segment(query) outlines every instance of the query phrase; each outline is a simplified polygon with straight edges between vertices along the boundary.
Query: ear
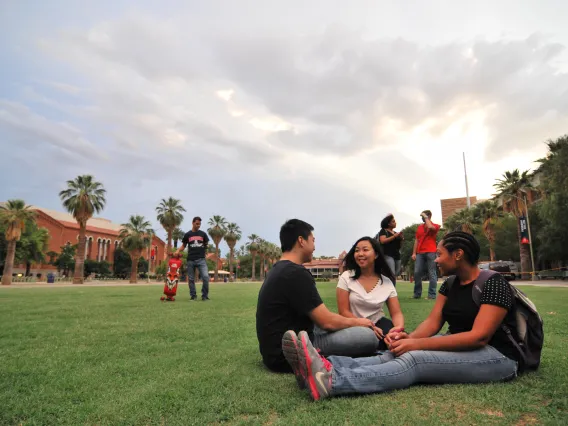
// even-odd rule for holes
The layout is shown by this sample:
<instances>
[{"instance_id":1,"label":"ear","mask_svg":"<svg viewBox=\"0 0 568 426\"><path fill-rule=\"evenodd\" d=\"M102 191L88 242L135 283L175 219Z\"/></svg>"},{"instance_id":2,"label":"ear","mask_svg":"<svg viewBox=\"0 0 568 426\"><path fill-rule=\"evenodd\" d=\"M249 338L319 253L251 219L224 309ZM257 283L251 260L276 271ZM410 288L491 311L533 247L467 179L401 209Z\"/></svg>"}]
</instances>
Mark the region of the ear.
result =
<instances>
[{"instance_id":1,"label":"ear","mask_svg":"<svg viewBox=\"0 0 568 426\"><path fill-rule=\"evenodd\" d=\"M454 257L456 261L463 259L464 255L464 251L461 249L457 249L454 253Z\"/></svg>"}]
</instances>

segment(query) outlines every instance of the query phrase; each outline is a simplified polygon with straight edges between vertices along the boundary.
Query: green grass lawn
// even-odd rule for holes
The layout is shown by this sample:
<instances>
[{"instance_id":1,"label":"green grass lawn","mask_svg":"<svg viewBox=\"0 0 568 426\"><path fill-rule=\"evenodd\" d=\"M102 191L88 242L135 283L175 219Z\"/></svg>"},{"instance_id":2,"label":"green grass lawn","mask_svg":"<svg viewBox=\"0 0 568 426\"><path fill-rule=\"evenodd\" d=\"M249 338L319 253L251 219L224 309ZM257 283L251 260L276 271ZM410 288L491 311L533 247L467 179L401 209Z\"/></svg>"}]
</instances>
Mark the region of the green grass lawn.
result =
<instances>
[{"instance_id":1,"label":"green grass lawn","mask_svg":"<svg viewBox=\"0 0 568 426\"><path fill-rule=\"evenodd\" d=\"M211 284L211 302L190 302L187 287L180 288L178 301L171 303L159 302L161 287L94 287L1 289L0 297L0 424L232 424L339 424L361 425L370 424L568 424L568 330L568 288L523 288L537 305L545 320L546 340L541 370L508 383L485 385L416 386L410 389L361 397L339 398L313 403L305 392L298 391L293 376L268 373L261 365L255 333L255 308L259 284ZM429 312L432 302L410 299L411 287L407 282L398 286L408 329L415 327ZM327 305L335 310L334 283L319 283L318 287Z\"/></svg>"}]
</instances>

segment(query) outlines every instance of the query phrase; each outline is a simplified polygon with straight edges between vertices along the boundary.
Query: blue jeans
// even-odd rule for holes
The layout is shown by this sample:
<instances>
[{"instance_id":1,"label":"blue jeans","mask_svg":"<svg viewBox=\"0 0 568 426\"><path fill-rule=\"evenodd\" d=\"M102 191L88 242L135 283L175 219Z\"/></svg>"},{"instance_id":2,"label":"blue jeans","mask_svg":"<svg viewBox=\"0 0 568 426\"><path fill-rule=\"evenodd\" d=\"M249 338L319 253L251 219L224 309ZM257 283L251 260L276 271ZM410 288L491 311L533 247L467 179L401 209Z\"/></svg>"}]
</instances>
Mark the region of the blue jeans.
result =
<instances>
[{"instance_id":1,"label":"blue jeans","mask_svg":"<svg viewBox=\"0 0 568 426\"><path fill-rule=\"evenodd\" d=\"M390 268L393 273L394 278L393 285L397 286L396 285L396 277L400 274L401 264L401 260L399 259L394 259L393 257L386 255L384 255L385 260L387 264Z\"/></svg>"},{"instance_id":2,"label":"blue jeans","mask_svg":"<svg viewBox=\"0 0 568 426\"><path fill-rule=\"evenodd\" d=\"M380 342L372 329L365 327L352 327L332 332L328 332L314 325L314 339L313 343L316 348L321 350L322 355L337 355L354 357L359 356L368 356L376 353Z\"/></svg>"},{"instance_id":3,"label":"blue jeans","mask_svg":"<svg viewBox=\"0 0 568 426\"><path fill-rule=\"evenodd\" d=\"M377 356L361 358L353 358L337 356L332 356L327 359L333 364L331 395L338 395L376 393L405 388L418 383L442 384L449 383L483 383L510 380L517 376L517 363L506 357L490 345L480 349L462 352L428 351L421 350L408 352L396 358L389 350Z\"/></svg>"},{"instance_id":4,"label":"blue jeans","mask_svg":"<svg viewBox=\"0 0 568 426\"><path fill-rule=\"evenodd\" d=\"M436 298L437 284L437 275L436 266L434 260L436 257L436 253L421 253L416 255L416 259L414 271L414 281L415 279L414 294L414 298L420 298L422 294L422 277L426 268L429 278L429 282L428 297L434 299Z\"/></svg>"},{"instance_id":5,"label":"blue jeans","mask_svg":"<svg viewBox=\"0 0 568 426\"><path fill-rule=\"evenodd\" d=\"M207 264L205 258L193 260L187 260L189 286L190 294L192 298L197 296L196 292L195 281L195 268L197 268L199 272L200 276L203 281L202 292L202 297L207 299L209 290L209 278Z\"/></svg>"}]
</instances>

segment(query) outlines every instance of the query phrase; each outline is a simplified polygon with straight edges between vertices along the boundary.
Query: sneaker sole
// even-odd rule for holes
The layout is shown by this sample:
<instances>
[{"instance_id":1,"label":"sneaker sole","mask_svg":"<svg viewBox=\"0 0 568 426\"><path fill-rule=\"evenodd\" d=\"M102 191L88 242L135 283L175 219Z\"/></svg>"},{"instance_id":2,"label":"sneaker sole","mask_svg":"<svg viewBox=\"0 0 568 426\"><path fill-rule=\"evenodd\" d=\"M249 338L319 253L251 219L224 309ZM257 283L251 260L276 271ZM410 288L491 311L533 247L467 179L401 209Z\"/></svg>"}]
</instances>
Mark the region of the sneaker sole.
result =
<instances>
[{"instance_id":1,"label":"sneaker sole","mask_svg":"<svg viewBox=\"0 0 568 426\"><path fill-rule=\"evenodd\" d=\"M305 381L306 375L303 370L299 357L300 346L298 341L297 336L294 332L287 331L283 336L282 341L282 347L283 353L287 361L292 368L296 378L297 384L300 389L306 389Z\"/></svg>"},{"instance_id":2,"label":"sneaker sole","mask_svg":"<svg viewBox=\"0 0 568 426\"><path fill-rule=\"evenodd\" d=\"M317 388L313 375L312 368L311 369L312 362L307 346L305 333L301 333L301 349L299 352L301 363L299 364L303 365L306 370L307 374L307 382L311 396L316 401L320 400L320 395Z\"/></svg>"}]
</instances>

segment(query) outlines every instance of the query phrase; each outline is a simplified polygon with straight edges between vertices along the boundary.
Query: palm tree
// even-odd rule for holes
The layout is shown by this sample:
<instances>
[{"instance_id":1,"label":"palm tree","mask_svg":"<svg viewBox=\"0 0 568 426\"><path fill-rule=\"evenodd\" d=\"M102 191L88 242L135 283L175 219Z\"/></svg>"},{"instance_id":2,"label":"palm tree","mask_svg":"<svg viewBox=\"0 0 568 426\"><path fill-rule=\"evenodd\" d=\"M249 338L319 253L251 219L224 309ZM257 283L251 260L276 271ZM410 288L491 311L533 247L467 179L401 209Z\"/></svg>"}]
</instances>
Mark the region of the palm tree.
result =
<instances>
[{"instance_id":1,"label":"palm tree","mask_svg":"<svg viewBox=\"0 0 568 426\"><path fill-rule=\"evenodd\" d=\"M268 248L267 241L260 239L258 243L258 254L261 260L260 265L260 280L263 281L265 276L265 263L266 255L268 251Z\"/></svg>"},{"instance_id":2,"label":"palm tree","mask_svg":"<svg viewBox=\"0 0 568 426\"><path fill-rule=\"evenodd\" d=\"M42 227L38 227L35 221L31 220L26 224L26 228L22 235L20 242L21 246L19 251L16 255L17 259L26 266L25 276L29 276L32 263L40 264L45 261L45 257L49 242L50 235L48 229Z\"/></svg>"},{"instance_id":3,"label":"palm tree","mask_svg":"<svg viewBox=\"0 0 568 426\"><path fill-rule=\"evenodd\" d=\"M218 261L220 257L219 250L219 244L222 240L226 232L226 219L219 215L215 215L209 220L208 225L211 227L207 230L209 234L213 240L215 247L215 251L217 259L215 263L215 270L214 279L216 283L218 280Z\"/></svg>"},{"instance_id":4,"label":"palm tree","mask_svg":"<svg viewBox=\"0 0 568 426\"><path fill-rule=\"evenodd\" d=\"M495 242L495 227L496 223L503 215L502 211L495 200L485 200L475 204L474 211L475 215L480 219L483 232L489 244L490 256L491 261L495 260L494 244Z\"/></svg>"},{"instance_id":5,"label":"palm tree","mask_svg":"<svg viewBox=\"0 0 568 426\"><path fill-rule=\"evenodd\" d=\"M7 251L2 278L2 285L11 285L12 281L12 271L13 269L17 243L20 239L27 222L35 219L35 212L31 210L31 206L26 205L24 201L19 199L8 200L4 206L0 206L0 224L6 227L5 236L7 243Z\"/></svg>"},{"instance_id":6,"label":"palm tree","mask_svg":"<svg viewBox=\"0 0 568 426\"><path fill-rule=\"evenodd\" d=\"M498 192L496 195L502 198L504 209L512 213L517 219L517 226L521 265L521 270L524 278L528 278L527 270L530 271L530 252L527 244L520 244L521 234L519 218L526 214L526 210L527 195L529 191L534 190L531 180L530 171L528 170L521 172L517 169L512 172L508 171L503 174L502 179L498 179L494 186Z\"/></svg>"},{"instance_id":7,"label":"palm tree","mask_svg":"<svg viewBox=\"0 0 568 426\"><path fill-rule=\"evenodd\" d=\"M81 175L72 180L67 181L68 188L60 192L59 194L64 206L69 213L73 215L79 226L79 238L73 282L75 284L82 284L84 281L84 265L86 246L86 231L87 221L92 218L95 212L100 213L103 209L106 202L105 196L106 191L101 183L93 180L92 175Z\"/></svg>"},{"instance_id":8,"label":"palm tree","mask_svg":"<svg viewBox=\"0 0 568 426\"><path fill-rule=\"evenodd\" d=\"M177 249L178 243L179 240L180 242L183 238L185 234L180 227L176 227L172 233L173 244L175 249Z\"/></svg>"},{"instance_id":9,"label":"palm tree","mask_svg":"<svg viewBox=\"0 0 568 426\"><path fill-rule=\"evenodd\" d=\"M477 224L476 219L474 215L474 210L471 208L464 208L457 211L447 218L444 222L444 227L450 231L460 231L470 233L472 235Z\"/></svg>"},{"instance_id":10,"label":"palm tree","mask_svg":"<svg viewBox=\"0 0 568 426\"><path fill-rule=\"evenodd\" d=\"M186 211L180 203L180 200L169 197L167 200L162 198L160 205L156 207L157 215L157 219L167 233L167 253L171 252L172 240L172 235L174 231L183 221L183 216L182 212Z\"/></svg>"},{"instance_id":11,"label":"palm tree","mask_svg":"<svg viewBox=\"0 0 568 426\"><path fill-rule=\"evenodd\" d=\"M247 237L249 239L248 248L251 254L252 258L252 275L251 280L255 282L255 261L258 250L258 242L260 241L260 237L259 236L255 234L251 234L251 235Z\"/></svg>"},{"instance_id":12,"label":"palm tree","mask_svg":"<svg viewBox=\"0 0 568 426\"><path fill-rule=\"evenodd\" d=\"M226 228L226 233L224 238L228 245L230 250L229 259L229 265L230 279L232 282L233 272L233 268L234 248L237 241L241 239L242 233L239 226L235 223L229 223Z\"/></svg>"},{"instance_id":13,"label":"palm tree","mask_svg":"<svg viewBox=\"0 0 568 426\"><path fill-rule=\"evenodd\" d=\"M122 243L122 248L128 252L132 261L130 283L137 283L137 276L138 262L145 250L150 246L154 232L149 221L147 221L142 215L132 215L127 223L121 225L122 228L119 234L119 237Z\"/></svg>"}]
</instances>

